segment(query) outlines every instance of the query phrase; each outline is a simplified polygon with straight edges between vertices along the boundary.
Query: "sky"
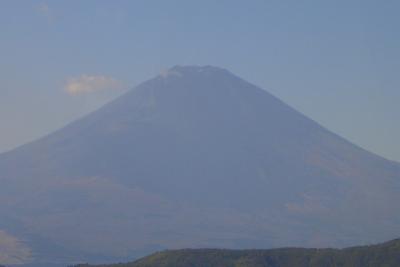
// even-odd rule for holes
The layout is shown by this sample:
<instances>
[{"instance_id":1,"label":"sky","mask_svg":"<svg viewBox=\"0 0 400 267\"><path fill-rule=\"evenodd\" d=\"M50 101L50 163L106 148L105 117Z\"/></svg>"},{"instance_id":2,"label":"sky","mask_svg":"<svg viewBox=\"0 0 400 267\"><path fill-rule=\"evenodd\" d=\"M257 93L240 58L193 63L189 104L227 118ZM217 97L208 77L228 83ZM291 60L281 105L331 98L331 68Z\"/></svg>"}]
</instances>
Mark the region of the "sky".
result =
<instances>
[{"instance_id":1,"label":"sky","mask_svg":"<svg viewBox=\"0 0 400 267\"><path fill-rule=\"evenodd\" d=\"M268 91L337 134L366 149L392 160L400 161L400 30L400 1L394 0L377 1L361 0L316 1L220 0L161 0L55 1L0 0L0 152L4 152L49 133L90 112L142 82L175 65L212 65L222 67Z\"/></svg>"}]
</instances>

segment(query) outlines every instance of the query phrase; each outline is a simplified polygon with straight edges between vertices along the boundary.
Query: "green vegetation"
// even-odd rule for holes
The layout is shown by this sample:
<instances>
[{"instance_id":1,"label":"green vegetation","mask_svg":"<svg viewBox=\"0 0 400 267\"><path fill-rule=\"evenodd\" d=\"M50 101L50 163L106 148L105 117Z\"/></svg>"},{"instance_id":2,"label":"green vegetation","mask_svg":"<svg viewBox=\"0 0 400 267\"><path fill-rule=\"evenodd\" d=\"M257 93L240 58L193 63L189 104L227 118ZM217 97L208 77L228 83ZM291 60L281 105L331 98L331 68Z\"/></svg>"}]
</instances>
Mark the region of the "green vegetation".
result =
<instances>
[{"instance_id":1,"label":"green vegetation","mask_svg":"<svg viewBox=\"0 0 400 267\"><path fill-rule=\"evenodd\" d=\"M400 239L385 243L371 246L355 247L343 249L318 249L288 248L265 250L229 250L207 249L189 249L159 252L131 263L108 265L97 265L97 267L400 267ZM75 267L87 267L91 265L83 264Z\"/></svg>"}]
</instances>

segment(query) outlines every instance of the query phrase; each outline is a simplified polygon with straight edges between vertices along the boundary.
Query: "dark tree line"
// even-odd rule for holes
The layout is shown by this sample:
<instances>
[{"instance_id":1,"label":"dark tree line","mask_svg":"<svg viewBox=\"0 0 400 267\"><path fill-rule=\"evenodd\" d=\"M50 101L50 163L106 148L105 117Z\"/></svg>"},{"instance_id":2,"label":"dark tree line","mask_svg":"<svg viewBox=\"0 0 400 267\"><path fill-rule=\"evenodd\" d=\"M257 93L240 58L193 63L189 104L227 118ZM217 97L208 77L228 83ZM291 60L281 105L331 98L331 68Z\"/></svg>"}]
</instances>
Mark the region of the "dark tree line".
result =
<instances>
[{"instance_id":1,"label":"dark tree line","mask_svg":"<svg viewBox=\"0 0 400 267\"><path fill-rule=\"evenodd\" d=\"M131 263L108 265L97 265L97 267L295 267L383 267L400 267L400 240L395 240L385 243L372 246L356 247L344 249L313 249L289 248L266 250L220 250L216 249L180 250L159 252ZM91 267L87 264L74 266L77 267Z\"/></svg>"}]
</instances>

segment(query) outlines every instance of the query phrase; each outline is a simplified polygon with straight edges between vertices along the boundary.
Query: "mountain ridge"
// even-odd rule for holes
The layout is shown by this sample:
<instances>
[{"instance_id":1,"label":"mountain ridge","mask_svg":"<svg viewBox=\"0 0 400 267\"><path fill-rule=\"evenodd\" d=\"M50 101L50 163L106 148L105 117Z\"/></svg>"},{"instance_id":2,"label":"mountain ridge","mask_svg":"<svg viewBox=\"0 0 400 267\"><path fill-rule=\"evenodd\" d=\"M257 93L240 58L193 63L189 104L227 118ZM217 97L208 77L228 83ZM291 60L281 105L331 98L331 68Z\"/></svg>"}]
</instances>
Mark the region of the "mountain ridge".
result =
<instances>
[{"instance_id":1,"label":"mountain ridge","mask_svg":"<svg viewBox=\"0 0 400 267\"><path fill-rule=\"evenodd\" d=\"M198 65L174 65L174 66L162 72L158 75L151 79L139 84L135 88L130 90L122 95L100 107L99 109L86 114L72 122L71 122L57 130L54 131L40 138L21 145L11 150L0 153L0 155L8 154L26 146L28 146L44 139L49 138L83 120L98 112L100 110L107 109L111 105L115 103L120 101L128 95L133 93L138 88L144 87L147 83L152 82L155 80L164 79L173 76L179 77L183 75L188 72L192 73L209 71L227 74L234 77L242 82L247 83L253 87L258 87L258 86L247 82L238 77L226 69L225 68L209 65L202 66ZM332 133L343 140L356 147L377 157L400 165L400 162L394 160L388 159L376 153L366 149L349 141L344 137L340 135L334 133L325 126L310 118L299 110L295 109L287 104L279 98L271 94L267 91L263 89L260 89L269 94L269 97L271 97L278 101L282 104L291 109L305 118L311 121L320 127Z\"/></svg>"},{"instance_id":2,"label":"mountain ridge","mask_svg":"<svg viewBox=\"0 0 400 267\"><path fill-rule=\"evenodd\" d=\"M0 229L22 240L43 259L54 261L57 257L45 254L47 247L59 247L59 255L65 250L70 251L63 259L124 259L133 255L140 256L159 249L190 247L225 247L230 248L271 247L292 245L340 247L386 240L400 233L400 216L396 204L400 202L400 165L356 146L321 126L262 89L245 81L225 70L212 67L181 67L177 66L144 83L96 111L37 141L0 155L0 211L4 216Z\"/></svg>"},{"instance_id":3,"label":"mountain ridge","mask_svg":"<svg viewBox=\"0 0 400 267\"><path fill-rule=\"evenodd\" d=\"M283 248L264 250L253 249L249 250L197 249L188 249L158 252L130 263L126 263L102 265L95 265L98 267L179 267L201 267L205 266L209 267L218 266L255 267L289 267L293 266L300 267L330 267L339 266L360 267L371 266L378 267L382 266L391 267L389 266L397 267L400 262L400 238L380 244L364 246L351 247L343 249L331 249L327 248L323 249ZM87 267L93 265L81 264L74 267Z\"/></svg>"}]
</instances>

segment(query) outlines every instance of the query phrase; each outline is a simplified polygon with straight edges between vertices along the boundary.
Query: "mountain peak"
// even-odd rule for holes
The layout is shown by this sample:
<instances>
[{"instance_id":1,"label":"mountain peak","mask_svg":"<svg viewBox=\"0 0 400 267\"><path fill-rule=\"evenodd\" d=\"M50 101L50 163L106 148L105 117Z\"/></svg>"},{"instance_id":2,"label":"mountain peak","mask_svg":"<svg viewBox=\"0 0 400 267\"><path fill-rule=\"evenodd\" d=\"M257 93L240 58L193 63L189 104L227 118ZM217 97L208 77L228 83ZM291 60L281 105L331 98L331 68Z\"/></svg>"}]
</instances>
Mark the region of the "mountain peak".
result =
<instances>
[{"instance_id":1,"label":"mountain peak","mask_svg":"<svg viewBox=\"0 0 400 267\"><path fill-rule=\"evenodd\" d=\"M388 239L400 232L398 204L400 200L400 166L370 154L325 129L262 89L221 68L209 66L174 66L155 78L148 80L97 111L46 137L0 156L0 232L20 232L17 240L25 240L36 259L51 261L60 258L72 261L93 259L93 255L103 255L109 259L121 259L127 255L138 256L160 249L185 247L216 247L239 248L282 246L343 246L375 242Z\"/></svg>"},{"instance_id":2,"label":"mountain peak","mask_svg":"<svg viewBox=\"0 0 400 267\"><path fill-rule=\"evenodd\" d=\"M161 71L160 76L164 78L172 76L180 76L198 74L203 73L201 74L222 73L228 73L228 71L222 68L209 65L202 66L194 65L176 65L168 69Z\"/></svg>"}]
</instances>

